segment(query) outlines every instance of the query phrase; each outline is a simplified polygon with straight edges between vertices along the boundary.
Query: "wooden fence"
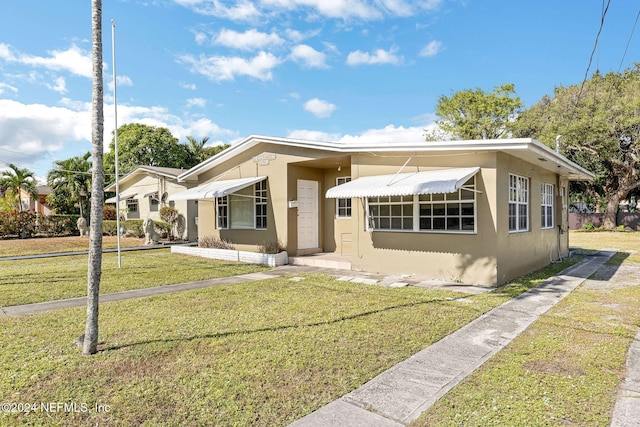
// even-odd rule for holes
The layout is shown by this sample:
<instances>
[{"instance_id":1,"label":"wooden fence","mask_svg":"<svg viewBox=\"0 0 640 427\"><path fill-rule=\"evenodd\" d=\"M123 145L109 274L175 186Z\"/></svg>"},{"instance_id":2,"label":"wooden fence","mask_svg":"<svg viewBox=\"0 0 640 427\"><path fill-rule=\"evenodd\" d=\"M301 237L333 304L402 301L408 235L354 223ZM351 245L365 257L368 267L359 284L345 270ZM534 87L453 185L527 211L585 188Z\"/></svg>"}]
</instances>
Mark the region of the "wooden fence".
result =
<instances>
[{"instance_id":1,"label":"wooden fence","mask_svg":"<svg viewBox=\"0 0 640 427\"><path fill-rule=\"evenodd\" d=\"M569 213L569 226L570 230L575 230L583 228L585 224L590 223L597 227L602 227L604 214L600 213ZM618 212L617 217L617 225L623 225L628 229L640 231L640 212Z\"/></svg>"}]
</instances>

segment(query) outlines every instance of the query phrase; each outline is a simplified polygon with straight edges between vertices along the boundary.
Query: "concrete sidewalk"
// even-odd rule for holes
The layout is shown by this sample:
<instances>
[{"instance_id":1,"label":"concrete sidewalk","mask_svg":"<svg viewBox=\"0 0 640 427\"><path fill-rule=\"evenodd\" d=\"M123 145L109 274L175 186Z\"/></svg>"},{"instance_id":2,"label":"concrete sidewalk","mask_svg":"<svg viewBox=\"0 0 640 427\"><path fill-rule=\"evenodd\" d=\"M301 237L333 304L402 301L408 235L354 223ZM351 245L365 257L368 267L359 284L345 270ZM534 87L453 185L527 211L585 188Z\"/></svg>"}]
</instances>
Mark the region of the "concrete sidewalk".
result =
<instances>
[{"instance_id":1,"label":"concrete sidewalk","mask_svg":"<svg viewBox=\"0 0 640 427\"><path fill-rule=\"evenodd\" d=\"M559 275L549 279L538 286L490 311L462 328L379 375L359 388L291 424L294 427L327 427L331 426L396 427L410 424L439 399L527 328L537 319L599 269L614 254L616 250L601 250L596 254L565 270Z\"/></svg>"}]
</instances>

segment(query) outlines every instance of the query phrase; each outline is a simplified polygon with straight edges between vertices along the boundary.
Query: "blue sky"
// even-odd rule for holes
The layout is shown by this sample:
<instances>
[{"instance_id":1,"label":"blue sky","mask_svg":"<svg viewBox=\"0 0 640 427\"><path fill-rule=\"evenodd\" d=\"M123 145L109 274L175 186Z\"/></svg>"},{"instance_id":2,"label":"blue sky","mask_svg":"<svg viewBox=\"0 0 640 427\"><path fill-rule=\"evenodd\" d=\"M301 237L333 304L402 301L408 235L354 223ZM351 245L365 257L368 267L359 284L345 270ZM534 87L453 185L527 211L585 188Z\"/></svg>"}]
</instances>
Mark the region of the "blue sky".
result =
<instances>
[{"instance_id":1,"label":"blue sky","mask_svg":"<svg viewBox=\"0 0 640 427\"><path fill-rule=\"evenodd\" d=\"M118 125L134 122L167 127L182 142L186 136L209 137L210 144L235 142L251 134L257 134L345 142L361 139L397 141L420 141L424 129L433 124L437 98L460 90L480 88L487 92L504 83L513 83L525 106L532 105L559 85L579 84L584 77L607 0L524 1L502 0L257 0L103 0L103 34L105 93L105 149L113 131L112 53L111 20L115 19ZM0 171L11 161L44 177L55 161L90 152L91 50L91 1L20 0L0 2ZM640 29L633 29L640 7L635 0L611 0L589 73L623 70L640 60Z\"/></svg>"}]
</instances>

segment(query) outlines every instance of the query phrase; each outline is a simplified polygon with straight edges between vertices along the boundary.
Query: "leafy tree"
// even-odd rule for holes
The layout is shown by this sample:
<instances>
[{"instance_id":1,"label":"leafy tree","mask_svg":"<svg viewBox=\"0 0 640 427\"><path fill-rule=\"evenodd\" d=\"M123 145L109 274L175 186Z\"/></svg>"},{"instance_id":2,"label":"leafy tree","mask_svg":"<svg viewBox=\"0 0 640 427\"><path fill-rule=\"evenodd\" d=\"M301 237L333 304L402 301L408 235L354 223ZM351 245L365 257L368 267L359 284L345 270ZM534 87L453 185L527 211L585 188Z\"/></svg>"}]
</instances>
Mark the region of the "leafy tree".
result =
<instances>
[{"instance_id":1,"label":"leafy tree","mask_svg":"<svg viewBox=\"0 0 640 427\"><path fill-rule=\"evenodd\" d=\"M90 241L88 258L87 287L87 304L85 332L83 339L83 354L89 355L97 353L98 335L99 293L100 289L102 254L102 225L104 197L103 131L104 127L103 98L104 89L102 68L103 64L102 45L102 0L92 0L91 6L92 14L92 157L93 161L92 174Z\"/></svg>"},{"instance_id":2,"label":"leafy tree","mask_svg":"<svg viewBox=\"0 0 640 427\"><path fill-rule=\"evenodd\" d=\"M38 197L36 186L37 185L34 173L25 168L20 168L12 163L8 164L9 169L4 171L0 174L0 187L5 195L13 197L17 200L17 210L23 211L21 189L29 194L34 198Z\"/></svg>"},{"instance_id":3,"label":"leafy tree","mask_svg":"<svg viewBox=\"0 0 640 427\"><path fill-rule=\"evenodd\" d=\"M48 198L54 208L61 213L76 213L75 206L79 207L80 216L85 217L85 206L90 194L91 178L91 163L89 160L91 153L87 151L86 155L73 157L65 160L54 161L54 169L48 172L47 179L48 185L52 188L52 192Z\"/></svg>"},{"instance_id":4,"label":"leafy tree","mask_svg":"<svg viewBox=\"0 0 640 427\"><path fill-rule=\"evenodd\" d=\"M595 201L596 208L604 207L604 227L610 229L615 227L618 204L640 187L640 64L621 72L611 72L604 75L597 72L582 85L555 88L553 97L546 96L519 117L513 135L524 137L533 137L554 148L558 135L559 148L567 157L596 174L596 179L586 184L587 196Z\"/></svg>"},{"instance_id":5,"label":"leafy tree","mask_svg":"<svg viewBox=\"0 0 640 427\"><path fill-rule=\"evenodd\" d=\"M130 172L140 165L177 168L184 168L188 158L187 146L178 142L167 128L150 126L138 123L132 123L121 126L118 130L119 172L125 174ZM105 153L105 173L109 176L111 181L115 180L115 139L111 140L109 152Z\"/></svg>"},{"instance_id":6,"label":"leafy tree","mask_svg":"<svg viewBox=\"0 0 640 427\"><path fill-rule=\"evenodd\" d=\"M449 136L465 140L480 139L498 139L512 136L510 132L515 118L520 111L523 105L519 97L515 96L515 84L504 84L495 88L494 93L488 93L479 88L475 90L468 89L454 93L451 97L440 96L436 108L436 114L441 118L435 122L439 128ZM442 139L442 135L435 132L425 132L425 139L430 140Z\"/></svg>"}]
</instances>

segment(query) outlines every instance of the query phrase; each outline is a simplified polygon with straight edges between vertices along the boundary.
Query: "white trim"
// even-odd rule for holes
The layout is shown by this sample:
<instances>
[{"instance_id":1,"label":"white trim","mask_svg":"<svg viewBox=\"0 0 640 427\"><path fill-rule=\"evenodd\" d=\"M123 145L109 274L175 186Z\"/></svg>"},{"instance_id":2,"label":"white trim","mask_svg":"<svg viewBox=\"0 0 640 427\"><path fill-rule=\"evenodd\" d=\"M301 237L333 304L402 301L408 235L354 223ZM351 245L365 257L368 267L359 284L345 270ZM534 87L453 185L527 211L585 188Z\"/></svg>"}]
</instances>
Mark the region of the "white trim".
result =
<instances>
[{"instance_id":1,"label":"white trim","mask_svg":"<svg viewBox=\"0 0 640 427\"><path fill-rule=\"evenodd\" d=\"M257 177L243 178L210 182L169 196L169 200L196 200L200 199L221 197L232 194L267 178L266 176L259 176Z\"/></svg>"}]
</instances>

